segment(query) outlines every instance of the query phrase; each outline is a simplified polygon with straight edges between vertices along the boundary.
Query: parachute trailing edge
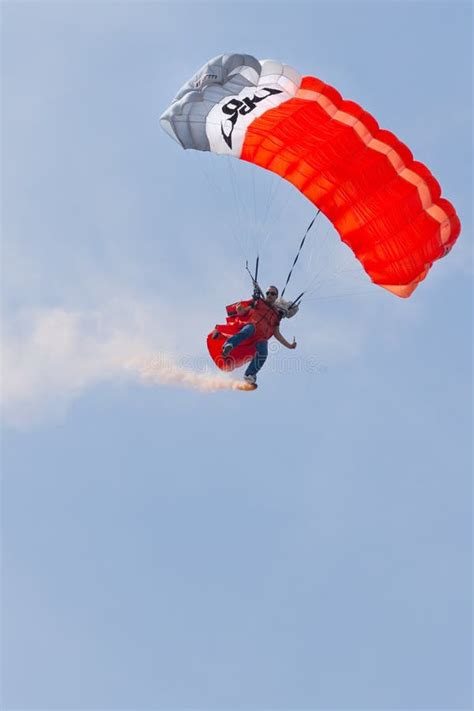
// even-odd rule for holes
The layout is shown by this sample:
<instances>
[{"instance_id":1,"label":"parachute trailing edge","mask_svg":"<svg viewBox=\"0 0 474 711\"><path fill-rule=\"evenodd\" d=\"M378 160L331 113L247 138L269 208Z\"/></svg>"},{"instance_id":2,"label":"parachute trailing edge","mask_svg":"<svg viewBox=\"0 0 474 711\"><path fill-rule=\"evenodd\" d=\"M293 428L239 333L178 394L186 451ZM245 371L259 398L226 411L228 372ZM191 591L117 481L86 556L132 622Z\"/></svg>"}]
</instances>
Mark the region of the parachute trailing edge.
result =
<instances>
[{"instance_id":1,"label":"parachute trailing edge","mask_svg":"<svg viewBox=\"0 0 474 711\"><path fill-rule=\"evenodd\" d=\"M401 297L408 297L426 276L433 263L449 253L460 232L460 223L452 204L441 196L440 185L425 165L414 160L412 153L393 133L380 128L376 120L355 102L343 99L337 90L314 77L302 76L292 67L273 60L258 60L246 54L227 54L211 59L182 88L160 119L163 129L184 148L230 155L274 172L295 185L332 223L342 239L352 250L373 282Z\"/></svg>"}]
</instances>

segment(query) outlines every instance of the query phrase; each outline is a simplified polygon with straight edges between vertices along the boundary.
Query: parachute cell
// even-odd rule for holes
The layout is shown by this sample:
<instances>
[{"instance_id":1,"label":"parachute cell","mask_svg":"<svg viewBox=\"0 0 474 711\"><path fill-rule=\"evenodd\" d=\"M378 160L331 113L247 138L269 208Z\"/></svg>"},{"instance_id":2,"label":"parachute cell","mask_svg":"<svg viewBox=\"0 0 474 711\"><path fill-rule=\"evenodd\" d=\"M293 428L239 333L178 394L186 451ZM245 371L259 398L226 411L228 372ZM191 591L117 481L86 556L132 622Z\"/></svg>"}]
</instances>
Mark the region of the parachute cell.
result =
<instances>
[{"instance_id":1,"label":"parachute cell","mask_svg":"<svg viewBox=\"0 0 474 711\"><path fill-rule=\"evenodd\" d=\"M373 282L401 297L408 297L426 276L433 262L447 254L460 234L460 223L452 204L442 197L439 184L426 167L413 159L412 153L394 134L379 128L375 119L355 102L343 99L337 90L314 77L303 77L293 68L272 60L260 61L249 55L229 54L217 57L206 64L179 92L161 118L162 127L185 148L234 156L272 171L292 183L325 214L361 263Z\"/></svg>"}]
</instances>

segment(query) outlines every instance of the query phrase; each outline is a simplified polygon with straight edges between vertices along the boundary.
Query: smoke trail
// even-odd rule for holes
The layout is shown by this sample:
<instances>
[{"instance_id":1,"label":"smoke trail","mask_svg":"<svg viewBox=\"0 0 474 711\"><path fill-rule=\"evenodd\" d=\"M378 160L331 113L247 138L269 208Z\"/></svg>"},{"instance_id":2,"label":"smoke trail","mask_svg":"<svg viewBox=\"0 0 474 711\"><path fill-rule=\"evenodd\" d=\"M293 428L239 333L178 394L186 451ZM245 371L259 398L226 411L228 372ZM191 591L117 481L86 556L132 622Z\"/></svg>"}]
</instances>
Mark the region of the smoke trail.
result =
<instances>
[{"instance_id":1,"label":"smoke trail","mask_svg":"<svg viewBox=\"0 0 474 711\"><path fill-rule=\"evenodd\" d=\"M240 380L230 379L221 375L213 375L205 373L198 373L178 365L167 356L161 354L150 358L133 359L126 365L129 369L137 372L141 379L147 382L159 385L176 385L205 392L214 392L220 390L254 390L253 386Z\"/></svg>"},{"instance_id":2,"label":"smoke trail","mask_svg":"<svg viewBox=\"0 0 474 711\"><path fill-rule=\"evenodd\" d=\"M15 427L23 428L64 417L69 405L89 388L104 382L119 382L130 378L154 385L184 387L206 392L221 390L254 389L226 375L212 373L201 358L192 354L184 356L162 350L161 345L179 340L174 333L173 324L166 321L166 312L131 300L118 300L104 308L90 311L68 310L61 308L23 310L3 324L1 361L2 367L1 408L6 422ZM157 326L157 311L161 317Z\"/></svg>"}]
</instances>

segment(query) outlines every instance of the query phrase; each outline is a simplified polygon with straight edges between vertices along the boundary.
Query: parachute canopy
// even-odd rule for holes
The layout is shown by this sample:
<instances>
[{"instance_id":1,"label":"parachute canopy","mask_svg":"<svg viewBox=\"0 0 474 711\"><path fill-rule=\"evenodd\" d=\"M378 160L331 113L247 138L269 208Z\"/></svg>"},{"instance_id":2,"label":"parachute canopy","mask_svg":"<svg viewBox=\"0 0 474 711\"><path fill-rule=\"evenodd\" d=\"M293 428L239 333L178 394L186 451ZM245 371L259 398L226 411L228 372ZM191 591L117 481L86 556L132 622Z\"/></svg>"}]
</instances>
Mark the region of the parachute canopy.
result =
<instances>
[{"instance_id":1,"label":"parachute canopy","mask_svg":"<svg viewBox=\"0 0 474 711\"><path fill-rule=\"evenodd\" d=\"M249 55L225 54L210 60L184 85L160 119L163 129L184 148L230 155L273 171L293 184L324 213L361 263L373 282L401 297L408 297L426 276L432 264L450 251L460 232L460 223L452 204L441 196L441 187L426 166L414 160L411 152L393 133L379 128L375 119L355 102L343 99L337 90L314 77L303 77L292 67L273 60L258 60Z\"/></svg>"}]
</instances>

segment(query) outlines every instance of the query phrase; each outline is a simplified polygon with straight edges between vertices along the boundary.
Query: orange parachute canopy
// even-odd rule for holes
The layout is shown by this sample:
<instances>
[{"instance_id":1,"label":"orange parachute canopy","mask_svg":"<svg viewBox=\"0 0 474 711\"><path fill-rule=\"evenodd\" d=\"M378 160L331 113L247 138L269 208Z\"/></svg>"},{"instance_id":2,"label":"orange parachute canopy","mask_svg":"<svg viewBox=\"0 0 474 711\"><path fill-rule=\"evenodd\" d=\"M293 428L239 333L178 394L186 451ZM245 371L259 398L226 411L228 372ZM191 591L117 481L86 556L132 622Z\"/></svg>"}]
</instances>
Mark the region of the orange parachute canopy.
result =
<instances>
[{"instance_id":1,"label":"orange parachute canopy","mask_svg":"<svg viewBox=\"0 0 474 711\"><path fill-rule=\"evenodd\" d=\"M270 170L291 182L329 218L343 240L352 250L373 282L401 297L408 297L426 276L433 263L448 253L459 235L460 223L452 204L441 196L440 185L425 165L414 160L412 153L393 133L380 128L376 120L355 102L343 99L337 90L315 77L302 77L294 68L273 60L260 61L250 55L226 54L211 60L184 86L161 118L163 129L184 147L234 156Z\"/></svg>"}]
</instances>

